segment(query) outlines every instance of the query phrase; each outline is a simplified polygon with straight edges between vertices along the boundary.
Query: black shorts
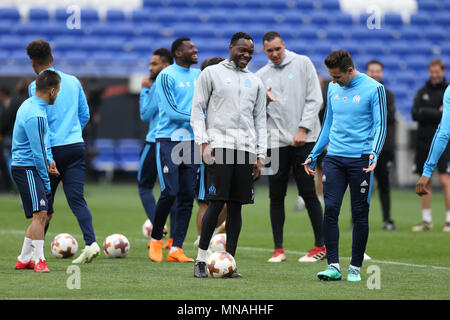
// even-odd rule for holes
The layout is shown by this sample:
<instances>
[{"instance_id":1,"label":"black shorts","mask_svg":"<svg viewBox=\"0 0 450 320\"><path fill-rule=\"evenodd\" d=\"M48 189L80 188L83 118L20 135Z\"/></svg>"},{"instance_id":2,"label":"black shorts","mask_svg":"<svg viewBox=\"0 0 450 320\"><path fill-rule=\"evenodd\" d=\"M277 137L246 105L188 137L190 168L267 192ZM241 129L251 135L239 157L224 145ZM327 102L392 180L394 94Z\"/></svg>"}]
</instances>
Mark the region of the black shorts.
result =
<instances>
[{"instance_id":1,"label":"black shorts","mask_svg":"<svg viewBox=\"0 0 450 320\"><path fill-rule=\"evenodd\" d=\"M253 175L253 165L256 160L256 156L248 152L228 149L214 149L215 164L209 165L205 165L206 169L206 177L205 200L218 200L228 202L237 202L243 204L249 204L254 202Z\"/></svg>"},{"instance_id":2,"label":"black shorts","mask_svg":"<svg viewBox=\"0 0 450 320\"><path fill-rule=\"evenodd\" d=\"M44 184L37 171L35 167L28 167L12 166L11 169L13 178L17 185L20 194L25 215L28 219L33 217L33 213L41 211L48 211L48 200L46 195L45 190Z\"/></svg>"},{"instance_id":3,"label":"black shorts","mask_svg":"<svg viewBox=\"0 0 450 320\"><path fill-rule=\"evenodd\" d=\"M415 168L414 172L418 174L418 175L422 175L424 165L427 159L430 149L431 145L424 146L426 145L421 144L416 147L415 160ZM446 148L442 154L436 166L439 174L450 173L450 144L448 144Z\"/></svg>"}]
</instances>

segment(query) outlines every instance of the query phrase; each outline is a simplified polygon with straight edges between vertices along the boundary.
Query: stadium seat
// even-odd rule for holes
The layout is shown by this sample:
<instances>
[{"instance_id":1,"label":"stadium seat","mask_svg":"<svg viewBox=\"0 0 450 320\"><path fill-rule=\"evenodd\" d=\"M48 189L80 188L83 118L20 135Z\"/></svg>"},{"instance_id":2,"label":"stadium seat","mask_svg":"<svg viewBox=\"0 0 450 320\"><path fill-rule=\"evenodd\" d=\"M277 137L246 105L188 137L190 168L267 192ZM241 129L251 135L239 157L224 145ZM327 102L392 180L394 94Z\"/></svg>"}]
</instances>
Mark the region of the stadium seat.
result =
<instances>
[{"instance_id":1,"label":"stadium seat","mask_svg":"<svg viewBox=\"0 0 450 320\"><path fill-rule=\"evenodd\" d=\"M398 27L403 25L403 22L402 17L400 14L396 13L386 13L383 18L383 20L384 24L393 27Z\"/></svg>"},{"instance_id":2,"label":"stadium seat","mask_svg":"<svg viewBox=\"0 0 450 320\"><path fill-rule=\"evenodd\" d=\"M28 19L32 21L48 21L49 19L49 13L47 9L37 8L31 8L28 13Z\"/></svg>"},{"instance_id":3,"label":"stadium seat","mask_svg":"<svg viewBox=\"0 0 450 320\"><path fill-rule=\"evenodd\" d=\"M22 49L24 50L26 45L21 39L16 36L6 35L8 36L3 36L0 40L0 49L11 51L16 50Z\"/></svg>"},{"instance_id":4,"label":"stadium seat","mask_svg":"<svg viewBox=\"0 0 450 320\"><path fill-rule=\"evenodd\" d=\"M412 26L427 26L433 23L433 21L432 16L428 13L419 11L419 12L412 14L410 18L410 22Z\"/></svg>"},{"instance_id":5,"label":"stadium seat","mask_svg":"<svg viewBox=\"0 0 450 320\"><path fill-rule=\"evenodd\" d=\"M106 21L109 23L121 22L125 22L126 17L125 16L125 12L122 10L112 9L110 9L106 11Z\"/></svg>"},{"instance_id":6,"label":"stadium seat","mask_svg":"<svg viewBox=\"0 0 450 320\"><path fill-rule=\"evenodd\" d=\"M0 8L0 21L18 22L21 19L20 14L17 8L13 8L5 7L4 8Z\"/></svg>"}]
</instances>

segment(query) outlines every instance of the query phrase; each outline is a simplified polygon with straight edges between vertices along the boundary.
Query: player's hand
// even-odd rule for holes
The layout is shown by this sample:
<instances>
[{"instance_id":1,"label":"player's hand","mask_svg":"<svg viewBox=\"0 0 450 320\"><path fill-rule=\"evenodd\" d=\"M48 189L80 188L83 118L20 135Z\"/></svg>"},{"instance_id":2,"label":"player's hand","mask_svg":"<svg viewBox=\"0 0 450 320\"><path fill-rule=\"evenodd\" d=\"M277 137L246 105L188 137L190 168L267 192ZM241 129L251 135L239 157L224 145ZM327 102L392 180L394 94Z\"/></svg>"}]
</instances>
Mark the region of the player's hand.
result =
<instances>
[{"instance_id":1,"label":"player's hand","mask_svg":"<svg viewBox=\"0 0 450 320\"><path fill-rule=\"evenodd\" d=\"M261 175L261 171L262 171L264 167L264 163L259 159L257 159L253 166L253 171L252 173L253 177L253 181L255 181L259 179Z\"/></svg>"},{"instance_id":2,"label":"player's hand","mask_svg":"<svg viewBox=\"0 0 450 320\"><path fill-rule=\"evenodd\" d=\"M48 168L48 172L51 176L58 177L59 177L60 174L56 166L56 164L54 160L53 160L51 164L49 166L48 164L47 170Z\"/></svg>"},{"instance_id":3,"label":"player's hand","mask_svg":"<svg viewBox=\"0 0 450 320\"><path fill-rule=\"evenodd\" d=\"M151 79L150 81L150 77L146 77L142 80L141 85L141 87L144 88L150 88L152 84Z\"/></svg>"},{"instance_id":4,"label":"player's hand","mask_svg":"<svg viewBox=\"0 0 450 320\"><path fill-rule=\"evenodd\" d=\"M300 165L303 165L304 166L305 172L309 175L315 175L315 170L314 170L308 166L312 161L312 159L311 158L307 158L305 162Z\"/></svg>"},{"instance_id":5,"label":"player's hand","mask_svg":"<svg viewBox=\"0 0 450 320\"><path fill-rule=\"evenodd\" d=\"M366 173L372 172L375 168L377 163L375 161L371 161L374 159L374 155L372 153L369 157L370 162L369 162L370 164L368 168L363 168L362 170Z\"/></svg>"},{"instance_id":6,"label":"player's hand","mask_svg":"<svg viewBox=\"0 0 450 320\"><path fill-rule=\"evenodd\" d=\"M422 196L430 193L431 184L431 180L429 177L421 176L418 181L416 185L416 194L420 196Z\"/></svg>"},{"instance_id":7,"label":"player's hand","mask_svg":"<svg viewBox=\"0 0 450 320\"><path fill-rule=\"evenodd\" d=\"M299 129L296 135L293 137L292 146L296 147L300 147L305 145L306 141L306 137L307 133L305 128L299 128Z\"/></svg>"},{"instance_id":8,"label":"player's hand","mask_svg":"<svg viewBox=\"0 0 450 320\"><path fill-rule=\"evenodd\" d=\"M213 154L213 150L209 144L210 143L203 143L201 146L201 150L202 160L205 164L210 165L214 164L215 162L215 158Z\"/></svg>"},{"instance_id":9,"label":"player's hand","mask_svg":"<svg viewBox=\"0 0 450 320\"><path fill-rule=\"evenodd\" d=\"M272 87L269 87L266 93L266 98L268 102L275 102L279 101L272 95Z\"/></svg>"}]
</instances>

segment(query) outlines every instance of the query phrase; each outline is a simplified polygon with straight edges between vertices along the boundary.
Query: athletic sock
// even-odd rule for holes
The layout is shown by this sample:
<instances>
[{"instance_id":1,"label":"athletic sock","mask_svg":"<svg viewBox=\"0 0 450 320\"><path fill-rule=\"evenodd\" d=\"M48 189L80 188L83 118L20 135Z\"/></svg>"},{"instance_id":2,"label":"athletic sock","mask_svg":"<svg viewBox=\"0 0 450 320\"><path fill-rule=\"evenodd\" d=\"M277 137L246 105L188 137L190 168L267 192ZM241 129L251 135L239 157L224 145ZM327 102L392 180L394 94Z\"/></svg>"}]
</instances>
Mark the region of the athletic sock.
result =
<instances>
[{"instance_id":1,"label":"athletic sock","mask_svg":"<svg viewBox=\"0 0 450 320\"><path fill-rule=\"evenodd\" d=\"M428 223L431 223L432 221L432 209L422 209L422 220Z\"/></svg>"},{"instance_id":2,"label":"athletic sock","mask_svg":"<svg viewBox=\"0 0 450 320\"><path fill-rule=\"evenodd\" d=\"M45 260L44 253L44 240L32 240L32 244L34 248L36 262L38 262L40 260Z\"/></svg>"},{"instance_id":3,"label":"athletic sock","mask_svg":"<svg viewBox=\"0 0 450 320\"><path fill-rule=\"evenodd\" d=\"M330 265L334 267L340 272L340 267L339 263L331 263Z\"/></svg>"},{"instance_id":4,"label":"athletic sock","mask_svg":"<svg viewBox=\"0 0 450 320\"><path fill-rule=\"evenodd\" d=\"M355 267L357 266L350 265L350 267L359 271L360 271L360 267Z\"/></svg>"},{"instance_id":5,"label":"athletic sock","mask_svg":"<svg viewBox=\"0 0 450 320\"><path fill-rule=\"evenodd\" d=\"M199 248L198 250L198 254L196 260L199 261L206 262L207 260L208 252L209 251L205 250Z\"/></svg>"},{"instance_id":6,"label":"athletic sock","mask_svg":"<svg viewBox=\"0 0 450 320\"><path fill-rule=\"evenodd\" d=\"M446 214L446 223L450 223L450 211L447 211Z\"/></svg>"},{"instance_id":7,"label":"athletic sock","mask_svg":"<svg viewBox=\"0 0 450 320\"><path fill-rule=\"evenodd\" d=\"M33 250L32 243L32 239L30 238L25 237L24 240L21 253L19 257L18 256L18 260L22 262L22 263L26 263L30 261L32 254Z\"/></svg>"},{"instance_id":8,"label":"athletic sock","mask_svg":"<svg viewBox=\"0 0 450 320\"><path fill-rule=\"evenodd\" d=\"M179 248L180 247L172 246L169 252L170 253L172 253L178 250Z\"/></svg>"}]
</instances>

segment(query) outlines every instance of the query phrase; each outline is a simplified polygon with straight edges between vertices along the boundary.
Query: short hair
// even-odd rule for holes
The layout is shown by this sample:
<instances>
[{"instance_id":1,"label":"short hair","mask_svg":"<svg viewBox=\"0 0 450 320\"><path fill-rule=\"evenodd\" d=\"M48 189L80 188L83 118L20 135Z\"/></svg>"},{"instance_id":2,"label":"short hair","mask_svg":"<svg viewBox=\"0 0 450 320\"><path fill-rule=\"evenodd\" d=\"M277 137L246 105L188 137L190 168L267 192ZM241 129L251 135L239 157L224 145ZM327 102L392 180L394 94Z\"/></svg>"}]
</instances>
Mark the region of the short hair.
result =
<instances>
[{"instance_id":1,"label":"short hair","mask_svg":"<svg viewBox=\"0 0 450 320\"><path fill-rule=\"evenodd\" d=\"M242 39L251 40L253 42L254 42L253 38L248 34L244 32L236 32L232 37L230 43L230 45L234 45L236 44L238 40Z\"/></svg>"},{"instance_id":2,"label":"short hair","mask_svg":"<svg viewBox=\"0 0 450 320\"><path fill-rule=\"evenodd\" d=\"M429 63L429 67L428 65L429 69L431 66L435 66L436 65L440 66L442 70L445 70L446 69L445 64L440 58L436 58L432 59Z\"/></svg>"},{"instance_id":3,"label":"short hair","mask_svg":"<svg viewBox=\"0 0 450 320\"><path fill-rule=\"evenodd\" d=\"M188 37L180 37L173 41L171 48L171 52L173 57L175 58L176 57L175 53L182 45L184 41L190 41L192 40Z\"/></svg>"},{"instance_id":4,"label":"short hair","mask_svg":"<svg viewBox=\"0 0 450 320\"><path fill-rule=\"evenodd\" d=\"M277 32L273 31L268 31L270 32L265 33L262 39L262 42L268 41L269 42L275 39L276 38L280 38L282 41L282 39L281 35Z\"/></svg>"},{"instance_id":5,"label":"short hair","mask_svg":"<svg viewBox=\"0 0 450 320\"><path fill-rule=\"evenodd\" d=\"M43 92L50 89L51 88L55 88L59 86L61 78L57 72L50 70L46 70L40 74L39 75L36 80L36 91Z\"/></svg>"},{"instance_id":6,"label":"short hair","mask_svg":"<svg viewBox=\"0 0 450 320\"><path fill-rule=\"evenodd\" d=\"M209 58L205 59L201 65L201 70L203 71L206 67L214 65L219 63L225 60L225 58L221 57L211 57L213 58Z\"/></svg>"},{"instance_id":7,"label":"short hair","mask_svg":"<svg viewBox=\"0 0 450 320\"><path fill-rule=\"evenodd\" d=\"M40 65L46 65L50 63L52 59L52 56L50 44L47 41L43 40L35 40L31 42L30 42L26 48L27 53L30 59L34 60L34 61Z\"/></svg>"},{"instance_id":8,"label":"short hair","mask_svg":"<svg viewBox=\"0 0 450 320\"><path fill-rule=\"evenodd\" d=\"M366 68L367 71L369 67L369 66L373 64L377 64L378 65L383 69L384 69L384 65L379 61L374 59L372 61L371 59L368 63L367 61Z\"/></svg>"},{"instance_id":9,"label":"short hair","mask_svg":"<svg viewBox=\"0 0 450 320\"><path fill-rule=\"evenodd\" d=\"M171 52L168 49L164 48L160 48L155 50L154 49L153 55L155 55L160 56L160 57L164 63L174 64L173 63L173 56Z\"/></svg>"},{"instance_id":10,"label":"short hair","mask_svg":"<svg viewBox=\"0 0 450 320\"><path fill-rule=\"evenodd\" d=\"M354 64L353 60L351 56L347 50L337 50L333 51L328 55L324 61L324 62L328 69L339 68L341 72L346 72L349 67L350 67L354 68Z\"/></svg>"}]
</instances>

